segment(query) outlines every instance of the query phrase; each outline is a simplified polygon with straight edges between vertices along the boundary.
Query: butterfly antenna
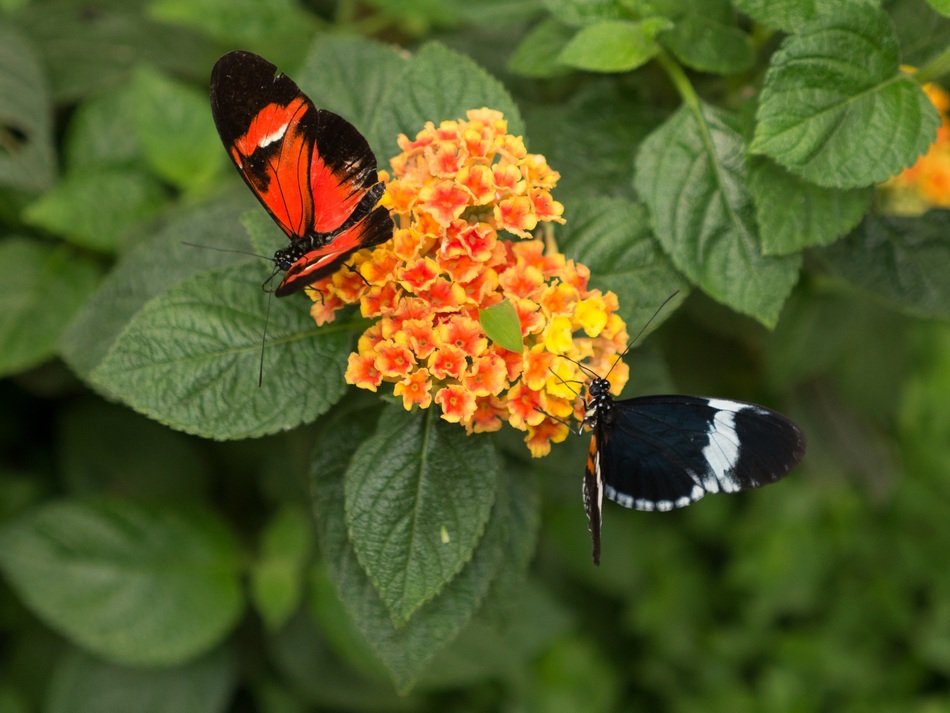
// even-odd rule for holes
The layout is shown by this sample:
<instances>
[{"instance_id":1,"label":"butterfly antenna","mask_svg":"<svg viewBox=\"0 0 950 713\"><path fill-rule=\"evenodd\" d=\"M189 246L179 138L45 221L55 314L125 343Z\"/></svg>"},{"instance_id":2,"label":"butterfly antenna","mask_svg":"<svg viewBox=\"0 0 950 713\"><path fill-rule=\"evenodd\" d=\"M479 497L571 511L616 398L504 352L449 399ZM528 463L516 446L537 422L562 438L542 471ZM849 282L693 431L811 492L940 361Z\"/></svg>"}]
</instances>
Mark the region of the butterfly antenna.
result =
<instances>
[{"instance_id":1,"label":"butterfly antenna","mask_svg":"<svg viewBox=\"0 0 950 713\"><path fill-rule=\"evenodd\" d=\"M598 376L594 371L585 365L578 361L564 354L560 354L556 356L564 358L578 366L582 371L588 375L593 378L597 378Z\"/></svg>"},{"instance_id":2,"label":"butterfly antenna","mask_svg":"<svg viewBox=\"0 0 950 713\"><path fill-rule=\"evenodd\" d=\"M262 336L261 345L259 365L259 381L258 385L261 389L263 380L263 371L264 353L269 322L269 318L273 296L273 292L268 292L268 296L264 328Z\"/></svg>"},{"instance_id":3,"label":"butterfly antenna","mask_svg":"<svg viewBox=\"0 0 950 713\"><path fill-rule=\"evenodd\" d=\"M679 290L675 290L662 302L649 319L639 330L632 341L627 346L614 363L603 378L607 378L614 368L626 355L637 342L646 330L668 303L678 294Z\"/></svg>"},{"instance_id":4,"label":"butterfly antenna","mask_svg":"<svg viewBox=\"0 0 950 713\"><path fill-rule=\"evenodd\" d=\"M181 241L181 244L189 246L217 251L221 252L247 255L271 261L274 260L272 256L261 255L254 252L237 249L206 245L194 243L187 241Z\"/></svg>"}]
</instances>

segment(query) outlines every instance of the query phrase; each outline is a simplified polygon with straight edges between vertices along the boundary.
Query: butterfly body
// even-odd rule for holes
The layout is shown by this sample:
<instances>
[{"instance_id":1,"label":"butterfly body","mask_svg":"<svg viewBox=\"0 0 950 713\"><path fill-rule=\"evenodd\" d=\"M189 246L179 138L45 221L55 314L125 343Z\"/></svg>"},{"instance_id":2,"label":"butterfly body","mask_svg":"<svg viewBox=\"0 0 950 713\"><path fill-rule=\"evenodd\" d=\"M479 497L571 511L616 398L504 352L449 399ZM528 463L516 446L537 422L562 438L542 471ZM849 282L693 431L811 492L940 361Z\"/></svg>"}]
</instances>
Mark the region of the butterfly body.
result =
<instances>
[{"instance_id":1,"label":"butterfly body","mask_svg":"<svg viewBox=\"0 0 950 713\"><path fill-rule=\"evenodd\" d=\"M804 457L805 439L800 429L790 420L775 411L746 402L683 395L647 396L617 401L611 394L608 380L594 377L588 385L583 423L592 433L582 493L593 541L593 560L598 564L600 556L601 507L604 497L626 508L663 512L687 506L712 493L734 493L771 483L785 476Z\"/></svg>"},{"instance_id":2,"label":"butterfly body","mask_svg":"<svg viewBox=\"0 0 950 713\"><path fill-rule=\"evenodd\" d=\"M265 59L248 52L234 50L217 61L211 76L211 107L215 124L229 155L242 178L290 240L290 246L276 250L273 259L276 268L286 274L274 293L278 296L288 295L338 270L355 251L380 244L391 237L394 226L387 210L377 205L385 189L378 179L376 160L365 138L345 119L329 111L317 108L292 80Z\"/></svg>"}]
</instances>

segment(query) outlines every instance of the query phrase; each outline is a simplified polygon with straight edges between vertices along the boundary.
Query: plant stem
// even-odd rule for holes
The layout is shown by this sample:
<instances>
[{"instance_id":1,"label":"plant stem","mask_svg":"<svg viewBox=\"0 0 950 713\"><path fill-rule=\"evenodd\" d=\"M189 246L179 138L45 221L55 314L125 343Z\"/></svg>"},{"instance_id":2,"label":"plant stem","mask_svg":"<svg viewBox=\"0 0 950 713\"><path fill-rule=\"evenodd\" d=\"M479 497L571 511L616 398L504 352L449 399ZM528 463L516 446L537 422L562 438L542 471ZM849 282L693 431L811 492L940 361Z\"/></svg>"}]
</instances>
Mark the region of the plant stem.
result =
<instances>
[{"instance_id":1,"label":"plant stem","mask_svg":"<svg viewBox=\"0 0 950 713\"><path fill-rule=\"evenodd\" d=\"M919 70L914 76L921 84L935 80L946 74L950 73L950 46L939 55Z\"/></svg>"},{"instance_id":2,"label":"plant stem","mask_svg":"<svg viewBox=\"0 0 950 713\"><path fill-rule=\"evenodd\" d=\"M656 56L657 61L667 74L685 103L695 113L699 113L700 101L688 78L680 65L665 52L661 50Z\"/></svg>"}]
</instances>

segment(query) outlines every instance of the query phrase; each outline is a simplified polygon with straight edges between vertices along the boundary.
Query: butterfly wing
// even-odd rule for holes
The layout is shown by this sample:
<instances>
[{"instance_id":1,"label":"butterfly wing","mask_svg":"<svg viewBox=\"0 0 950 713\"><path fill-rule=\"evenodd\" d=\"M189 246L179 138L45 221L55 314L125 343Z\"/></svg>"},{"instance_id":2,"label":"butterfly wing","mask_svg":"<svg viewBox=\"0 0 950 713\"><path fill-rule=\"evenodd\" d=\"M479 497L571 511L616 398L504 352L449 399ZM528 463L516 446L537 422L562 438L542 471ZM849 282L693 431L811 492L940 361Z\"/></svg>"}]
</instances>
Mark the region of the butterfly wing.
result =
<instances>
[{"instance_id":1,"label":"butterfly wing","mask_svg":"<svg viewBox=\"0 0 950 713\"><path fill-rule=\"evenodd\" d=\"M365 138L348 122L334 113L316 108L293 81L265 59L249 52L233 51L219 59L211 74L211 107L215 124L232 160L245 181L274 219L291 239L301 238L309 233L334 234L359 222L371 212L382 194L383 186L378 182L375 158Z\"/></svg>"},{"instance_id":2,"label":"butterfly wing","mask_svg":"<svg viewBox=\"0 0 950 713\"><path fill-rule=\"evenodd\" d=\"M794 423L777 412L749 403L689 396L648 396L615 402L612 422L601 427L599 443L604 494L609 499L625 507L648 511L665 511L686 506L710 493L743 491L779 480L801 461L805 451L805 436Z\"/></svg>"},{"instance_id":3,"label":"butterfly wing","mask_svg":"<svg viewBox=\"0 0 950 713\"><path fill-rule=\"evenodd\" d=\"M389 239L392 235L393 225L389 212L384 207L378 207L358 222L342 230L331 241L305 253L290 266L275 293L278 297L287 295L306 286L336 271L357 250L376 246Z\"/></svg>"}]
</instances>

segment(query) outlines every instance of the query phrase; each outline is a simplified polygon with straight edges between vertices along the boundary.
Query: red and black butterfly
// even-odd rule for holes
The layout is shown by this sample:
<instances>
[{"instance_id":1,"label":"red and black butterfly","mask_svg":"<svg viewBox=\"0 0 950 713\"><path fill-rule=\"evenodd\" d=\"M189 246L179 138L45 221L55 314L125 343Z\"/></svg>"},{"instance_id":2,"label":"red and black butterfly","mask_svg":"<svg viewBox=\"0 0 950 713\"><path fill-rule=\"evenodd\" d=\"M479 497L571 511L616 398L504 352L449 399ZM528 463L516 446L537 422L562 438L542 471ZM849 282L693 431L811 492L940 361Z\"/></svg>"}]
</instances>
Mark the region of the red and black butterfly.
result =
<instances>
[{"instance_id":1,"label":"red and black butterfly","mask_svg":"<svg viewBox=\"0 0 950 713\"><path fill-rule=\"evenodd\" d=\"M211 107L215 125L231 158L245 182L290 239L290 246L276 250L273 259L276 269L286 273L274 293L278 296L288 295L338 270L355 251L377 245L391 238L394 227L388 211L377 204L385 189L378 179L376 160L368 143L355 127L334 113L316 107L297 85L268 61L247 51L233 51L220 58L213 68L211 79Z\"/></svg>"}]
</instances>

